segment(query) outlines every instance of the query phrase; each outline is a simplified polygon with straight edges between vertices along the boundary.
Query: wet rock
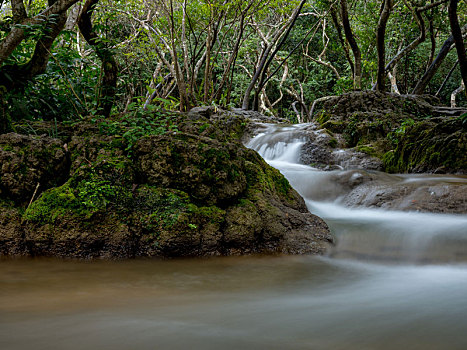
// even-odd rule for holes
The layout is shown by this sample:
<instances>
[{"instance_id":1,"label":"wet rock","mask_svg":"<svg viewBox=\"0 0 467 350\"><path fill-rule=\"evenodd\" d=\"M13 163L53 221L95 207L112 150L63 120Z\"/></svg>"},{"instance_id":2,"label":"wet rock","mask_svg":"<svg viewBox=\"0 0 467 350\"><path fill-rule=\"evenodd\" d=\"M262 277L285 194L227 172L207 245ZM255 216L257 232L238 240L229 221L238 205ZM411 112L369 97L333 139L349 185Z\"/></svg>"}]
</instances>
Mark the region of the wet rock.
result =
<instances>
[{"instance_id":1,"label":"wet rock","mask_svg":"<svg viewBox=\"0 0 467 350\"><path fill-rule=\"evenodd\" d=\"M336 138L344 141L344 148L354 150L352 155L342 162L343 168L359 167L371 170L383 170L395 173L400 172L465 173L467 169L467 136L465 118L459 115L466 110L436 106L440 103L436 98L429 96L401 95L390 94L373 91L361 91L327 98L316 106L315 119L321 127L334 134ZM382 162L374 161L378 157Z\"/></svg>"},{"instance_id":2,"label":"wet rock","mask_svg":"<svg viewBox=\"0 0 467 350\"><path fill-rule=\"evenodd\" d=\"M406 172L421 173L425 172L440 173L467 173L467 124L460 118L449 119L438 118L434 119L421 121L406 129L404 135L398 143L396 148L386 154L383 159L387 170L391 172L398 172L402 173Z\"/></svg>"},{"instance_id":3,"label":"wet rock","mask_svg":"<svg viewBox=\"0 0 467 350\"><path fill-rule=\"evenodd\" d=\"M417 178L387 175L383 173L366 173L366 181L352 187L345 195L341 196L340 201L347 206L354 207L368 207L410 211L416 211L442 213L461 214L467 213L467 194L464 187L467 183L467 178L446 176L430 177L421 175Z\"/></svg>"},{"instance_id":4,"label":"wet rock","mask_svg":"<svg viewBox=\"0 0 467 350\"><path fill-rule=\"evenodd\" d=\"M18 209L14 208L11 203L0 201L0 256L5 255L13 255L17 256L26 255L27 251L24 244L23 229L21 225L21 215Z\"/></svg>"},{"instance_id":5,"label":"wet rock","mask_svg":"<svg viewBox=\"0 0 467 350\"><path fill-rule=\"evenodd\" d=\"M318 130L309 133L307 142L302 146L300 158L300 162L325 171L341 169L347 170L352 169L382 170L382 161L377 158L352 148L346 149L340 148L336 148L338 141L323 130Z\"/></svg>"},{"instance_id":6,"label":"wet rock","mask_svg":"<svg viewBox=\"0 0 467 350\"><path fill-rule=\"evenodd\" d=\"M342 169L346 169L344 170L353 169L378 170L382 170L383 167L382 162L380 159L371 156L362 152L359 152L354 149L340 149L342 150L337 150L332 153L333 158L333 162L338 165Z\"/></svg>"}]
</instances>

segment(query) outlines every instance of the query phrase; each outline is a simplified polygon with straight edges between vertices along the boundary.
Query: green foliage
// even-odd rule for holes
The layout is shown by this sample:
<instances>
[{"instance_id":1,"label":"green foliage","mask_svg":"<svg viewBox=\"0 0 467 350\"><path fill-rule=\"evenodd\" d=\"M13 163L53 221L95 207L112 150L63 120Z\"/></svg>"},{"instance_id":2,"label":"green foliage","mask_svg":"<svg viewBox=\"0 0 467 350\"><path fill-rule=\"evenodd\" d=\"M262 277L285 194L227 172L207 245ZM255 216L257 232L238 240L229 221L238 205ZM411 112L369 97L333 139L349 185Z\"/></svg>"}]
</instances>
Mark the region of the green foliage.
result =
<instances>
[{"instance_id":1,"label":"green foliage","mask_svg":"<svg viewBox=\"0 0 467 350\"><path fill-rule=\"evenodd\" d=\"M68 215L85 218L89 218L97 212L126 201L129 194L128 188L132 179L128 179L128 174L125 162L106 157L106 159L98 159L94 164L82 166L64 185L47 190L27 209L24 215L24 219L34 222L41 223L53 223L58 218Z\"/></svg>"},{"instance_id":2,"label":"green foliage","mask_svg":"<svg viewBox=\"0 0 467 350\"><path fill-rule=\"evenodd\" d=\"M394 145L397 145L402 137L405 135L407 130L415 124L415 121L411 118L409 118L401 123L400 127L389 133L387 137Z\"/></svg>"},{"instance_id":3,"label":"green foliage","mask_svg":"<svg viewBox=\"0 0 467 350\"><path fill-rule=\"evenodd\" d=\"M97 106L97 88L99 80L100 71L94 56L83 57L75 50L69 48L75 43L76 32L63 31L54 44L54 53L47 66L45 73L37 76L32 81L27 81L20 91L9 91L4 98L9 101L6 111L14 121L23 119L34 120L52 120L56 119L60 121L79 119ZM14 59L19 62L29 59L34 46L32 41L25 50L24 57L19 53Z\"/></svg>"},{"instance_id":4,"label":"green foliage","mask_svg":"<svg viewBox=\"0 0 467 350\"><path fill-rule=\"evenodd\" d=\"M461 115L457 118L461 121L462 125L466 125L467 123L467 113L465 113Z\"/></svg>"},{"instance_id":5,"label":"green foliage","mask_svg":"<svg viewBox=\"0 0 467 350\"><path fill-rule=\"evenodd\" d=\"M137 103L133 103L128 106L128 113L125 115L115 120L101 120L95 119L99 126L99 130L101 134L110 135L116 135L120 136L125 140L126 146L126 150L131 154L132 149L137 141L144 136L153 135L161 135L169 132L174 134L178 133L177 116L160 110L157 106L151 105L145 110Z\"/></svg>"},{"instance_id":6,"label":"green foliage","mask_svg":"<svg viewBox=\"0 0 467 350\"><path fill-rule=\"evenodd\" d=\"M232 65L228 62L239 32L240 16L249 2L237 0L227 2L173 1L170 12L162 2L118 1L100 0L94 9L93 24L99 40L109 46L119 66L116 98L112 114L117 115L127 110L136 115L152 92L158 95L151 103L167 110L177 110L180 106L180 86L176 84L173 53L177 53L177 59L191 104L215 104L221 106L240 106L265 44L262 37L270 37L275 28L282 27L299 2L281 0L265 2L254 0L244 22L256 24L245 27L239 51ZM352 72L339 39L343 29L334 27L329 11L332 1L314 0L306 4L292 31L269 68L269 73L278 70L266 87L267 98L274 106L262 111L294 121L296 117L290 106L296 99L287 91L294 91L303 96L304 103L309 105L319 97L344 93L353 90ZM21 90L2 92L3 129L10 129L8 120L77 120L90 114L99 115L100 89L103 74L100 61L74 27L71 31L63 31L54 42L46 72L23 84ZM380 1L356 0L349 8L352 29L362 53L363 76L362 87L367 90L374 84L377 66L375 31L379 17ZM386 37L386 55L388 61L419 35L419 29L411 11L403 1L395 7L389 19ZM399 91L409 94L427 66L432 43L426 40L397 64L397 79ZM25 32L25 37L4 63L24 66L31 59L38 39L47 35L47 24L56 20L53 16L33 25L19 25ZM446 7L442 5L423 13L429 37L428 22L432 23L436 47L440 47L450 32L446 22ZM434 94L457 59L454 49L448 56L425 91ZM4 39L13 26L11 11L4 6L0 18L0 40ZM440 94L441 101L448 102L450 93L460 84L460 73L456 70ZM28 3L28 15L33 16L40 13L47 5L45 0ZM209 60L205 59L206 41L215 26L217 39L211 48ZM133 138L146 133L145 125L133 127L127 137L130 143ZM460 3L459 8L460 23L465 22L465 3ZM225 71L227 79L219 94L215 94ZM315 62L318 57L335 68L338 74L325 65ZM311 13L326 13L325 19ZM209 84L205 85L205 73L208 73ZM460 96L460 105L465 104L465 97ZM162 61L159 51L168 61ZM282 63L287 56L287 64Z\"/></svg>"}]
</instances>

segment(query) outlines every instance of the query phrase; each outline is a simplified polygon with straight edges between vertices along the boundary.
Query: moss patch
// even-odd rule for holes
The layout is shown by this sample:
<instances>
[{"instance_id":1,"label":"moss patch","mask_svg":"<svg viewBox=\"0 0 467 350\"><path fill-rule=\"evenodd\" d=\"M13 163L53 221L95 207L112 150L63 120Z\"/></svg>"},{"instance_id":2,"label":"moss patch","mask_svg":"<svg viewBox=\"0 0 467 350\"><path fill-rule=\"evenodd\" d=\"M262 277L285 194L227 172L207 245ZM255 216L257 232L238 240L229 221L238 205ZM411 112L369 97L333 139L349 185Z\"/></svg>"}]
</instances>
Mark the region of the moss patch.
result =
<instances>
[{"instance_id":1,"label":"moss patch","mask_svg":"<svg viewBox=\"0 0 467 350\"><path fill-rule=\"evenodd\" d=\"M389 172L427 172L431 171L450 172L464 171L467 170L467 133L466 125L462 123L460 119L452 118L448 119L443 119L418 122L413 125L406 128L404 133L398 141L397 146L394 150L385 154L383 158L384 168Z\"/></svg>"}]
</instances>

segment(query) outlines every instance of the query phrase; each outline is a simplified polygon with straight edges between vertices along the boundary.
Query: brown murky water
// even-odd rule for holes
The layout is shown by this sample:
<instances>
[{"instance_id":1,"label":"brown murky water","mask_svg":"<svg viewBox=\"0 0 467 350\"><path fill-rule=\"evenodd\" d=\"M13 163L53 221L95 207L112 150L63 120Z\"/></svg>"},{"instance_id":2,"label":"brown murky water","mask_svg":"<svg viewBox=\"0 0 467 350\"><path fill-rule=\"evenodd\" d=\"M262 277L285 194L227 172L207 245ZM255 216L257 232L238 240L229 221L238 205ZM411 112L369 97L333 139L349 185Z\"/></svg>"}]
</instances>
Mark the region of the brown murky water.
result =
<instances>
[{"instance_id":1,"label":"brown murky water","mask_svg":"<svg viewBox=\"0 0 467 350\"><path fill-rule=\"evenodd\" d=\"M372 264L324 258L279 256L272 257L219 258L204 260L184 260L166 261L148 260L117 262L81 262L44 259L32 260L0 260L0 349L292 349L467 349L467 269L465 265L421 266Z\"/></svg>"}]
</instances>

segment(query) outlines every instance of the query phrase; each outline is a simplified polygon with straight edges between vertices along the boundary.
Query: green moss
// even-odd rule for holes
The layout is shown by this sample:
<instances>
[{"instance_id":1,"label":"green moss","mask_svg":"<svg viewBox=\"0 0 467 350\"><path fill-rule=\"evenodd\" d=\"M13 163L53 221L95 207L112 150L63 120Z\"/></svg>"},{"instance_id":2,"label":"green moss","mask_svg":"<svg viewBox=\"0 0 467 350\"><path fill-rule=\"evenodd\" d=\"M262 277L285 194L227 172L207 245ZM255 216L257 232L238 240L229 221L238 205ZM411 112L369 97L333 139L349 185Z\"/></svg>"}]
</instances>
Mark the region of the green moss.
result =
<instances>
[{"instance_id":1,"label":"green moss","mask_svg":"<svg viewBox=\"0 0 467 350\"><path fill-rule=\"evenodd\" d=\"M331 116L330 114L325 112L326 111L321 111L321 112L317 114L315 118L318 123L322 126L328 121L329 121Z\"/></svg>"},{"instance_id":2,"label":"green moss","mask_svg":"<svg viewBox=\"0 0 467 350\"><path fill-rule=\"evenodd\" d=\"M252 162L246 161L246 167L247 183L250 190L250 195L255 193L256 191L274 193L285 199L291 199L291 187L287 179L276 169L271 167L265 163L261 166Z\"/></svg>"},{"instance_id":3,"label":"green moss","mask_svg":"<svg viewBox=\"0 0 467 350\"><path fill-rule=\"evenodd\" d=\"M210 127L210 123L203 123L203 124L199 126L198 131L200 133L201 133Z\"/></svg>"},{"instance_id":4,"label":"green moss","mask_svg":"<svg viewBox=\"0 0 467 350\"><path fill-rule=\"evenodd\" d=\"M14 149L11 145L7 144L3 144L5 145L0 145L0 148L4 151L8 151L10 152L14 150Z\"/></svg>"},{"instance_id":5,"label":"green moss","mask_svg":"<svg viewBox=\"0 0 467 350\"><path fill-rule=\"evenodd\" d=\"M202 221L200 222L206 221L212 223L219 224L221 223L226 219L224 218L225 214L225 210L220 209L216 206L202 207L192 206L194 207L191 207L190 211L196 219L197 222Z\"/></svg>"},{"instance_id":6,"label":"green moss","mask_svg":"<svg viewBox=\"0 0 467 350\"><path fill-rule=\"evenodd\" d=\"M370 145L360 145L356 147L357 151L367 154L374 157L378 156L378 154L374 147L373 147Z\"/></svg>"},{"instance_id":7,"label":"green moss","mask_svg":"<svg viewBox=\"0 0 467 350\"><path fill-rule=\"evenodd\" d=\"M343 132L345 128L345 123L342 121L334 120L330 120L326 122L321 124L322 127L331 131L332 132L337 133L341 133Z\"/></svg>"},{"instance_id":8,"label":"green moss","mask_svg":"<svg viewBox=\"0 0 467 350\"><path fill-rule=\"evenodd\" d=\"M386 171L391 172L424 171L432 171L441 167L448 171L454 171L462 169L467 169L467 133L458 120L445 120L437 123L429 121L418 122L412 125L408 125L404 127L404 132L399 134L397 145L393 152L386 153L383 158L383 163Z\"/></svg>"},{"instance_id":9,"label":"green moss","mask_svg":"<svg viewBox=\"0 0 467 350\"><path fill-rule=\"evenodd\" d=\"M54 223L57 217L66 215L79 216L83 215L87 216L89 213L76 197L75 193L68 183L58 187L45 191L39 199L32 203L32 205L24 212L23 219L41 224Z\"/></svg>"},{"instance_id":10,"label":"green moss","mask_svg":"<svg viewBox=\"0 0 467 350\"><path fill-rule=\"evenodd\" d=\"M30 207L24 214L24 219L41 224L52 223L59 217L69 216L85 218L89 218L98 211L102 211L110 206L115 206L125 201L125 198L131 195L129 189L132 183L132 178L128 162L119 158L99 157L97 161L91 165L83 166L62 186L52 188L44 192Z\"/></svg>"},{"instance_id":11,"label":"green moss","mask_svg":"<svg viewBox=\"0 0 467 350\"><path fill-rule=\"evenodd\" d=\"M333 138L331 138L328 143L329 146L333 148L336 148L338 146L338 142L337 139Z\"/></svg>"}]
</instances>

